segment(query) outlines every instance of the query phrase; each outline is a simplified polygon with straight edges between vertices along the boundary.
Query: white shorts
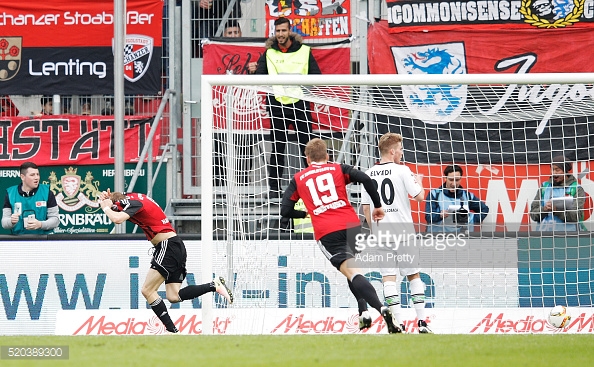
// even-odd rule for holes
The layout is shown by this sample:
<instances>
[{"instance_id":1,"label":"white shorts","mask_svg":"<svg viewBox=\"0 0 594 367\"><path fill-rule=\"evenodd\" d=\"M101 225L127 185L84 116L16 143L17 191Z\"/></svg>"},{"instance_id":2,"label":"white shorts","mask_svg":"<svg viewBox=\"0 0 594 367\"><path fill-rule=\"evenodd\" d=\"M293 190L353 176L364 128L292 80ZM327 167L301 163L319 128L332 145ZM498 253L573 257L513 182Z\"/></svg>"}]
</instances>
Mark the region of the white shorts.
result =
<instances>
[{"instance_id":1,"label":"white shorts","mask_svg":"<svg viewBox=\"0 0 594 367\"><path fill-rule=\"evenodd\" d=\"M394 276L398 274L405 276L412 275L420 272L419 259L420 254L419 247L404 245L397 250L385 250L381 252L385 260L379 268L380 274L383 276Z\"/></svg>"},{"instance_id":2,"label":"white shorts","mask_svg":"<svg viewBox=\"0 0 594 367\"><path fill-rule=\"evenodd\" d=\"M415 274L420 272L421 268L400 268L394 267L392 268L380 268L380 273L382 277L389 276L396 276L398 273L402 276L407 276Z\"/></svg>"}]
</instances>

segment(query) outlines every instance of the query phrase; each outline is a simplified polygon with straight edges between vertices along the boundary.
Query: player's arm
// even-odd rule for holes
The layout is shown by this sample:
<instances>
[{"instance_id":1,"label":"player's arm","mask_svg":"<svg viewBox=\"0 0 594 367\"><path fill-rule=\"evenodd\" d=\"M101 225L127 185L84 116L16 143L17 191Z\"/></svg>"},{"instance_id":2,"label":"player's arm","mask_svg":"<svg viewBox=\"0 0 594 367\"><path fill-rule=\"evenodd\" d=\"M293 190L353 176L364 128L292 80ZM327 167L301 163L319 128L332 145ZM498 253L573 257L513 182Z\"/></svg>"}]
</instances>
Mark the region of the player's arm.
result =
<instances>
[{"instance_id":1,"label":"player's arm","mask_svg":"<svg viewBox=\"0 0 594 367\"><path fill-rule=\"evenodd\" d=\"M381 208L382 205L381 200L376 187L373 180L367 174L348 165L341 164L342 172L349 177L349 182L361 183L364 187L370 198L375 208Z\"/></svg>"},{"instance_id":2,"label":"player's arm","mask_svg":"<svg viewBox=\"0 0 594 367\"><path fill-rule=\"evenodd\" d=\"M412 189L412 193L411 195L414 201L421 202L424 200L425 194L425 190L422 183L423 176L418 174L412 174L412 172L411 171L412 179L411 185ZM416 195L414 194L417 193Z\"/></svg>"},{"instance_id":3,"label":"player's arm","mask_svg":"<svg viewBox=\"0 0 594 367\"><path fill-rule=\"evenodd\" d=\"M375 221L383 219L384 215L381 200L376 187L373 180L367 174L348 165L341 164L341 168L343 173L348 177L348 182L355 182L360 183L364 186L365 190L368 194L374 206L374 208L371 214L371 218Z\"/></svg>"},{"instance_id":4,"label":"player's arm","mask_svg":"<svg viewBox=\"0 0 594 367\"><path fill-rule=\"evenodd\" d=\"M124 211L114 211L112 208L113 204L112 200L108 199L104 199L99 201L101 208L111 221L116 224L120 224L123 223L130 218L130 215Z\"/></svg>"},{"instance_id":5,"label":"player's arm","mask_svg":"<svg viewBox=\"0 0 594 367\"><path fill-rule=\"evenodd\" d=\"M370 228L372 223L371 218L371 210L370 206L371 202L371 198L370 197L366 191L362 191L364 192L361 192L361 201L363 212L366 222Z\"/></svg>"},{"instance_id":6,"label":"player's arm","mask_svg":"<svg viewBox=\"0 0 594 367\"><path fill-rule=\"evenodd\" d=\"M367 223L371 228L372 223L371 218L371 212L370 205L368 204L364 204L362 205L363 211L363 213Z\"/></svg>"},{"instance_id":7,"label":"player's arm","mask_svg":"<svg viewBox=\"0 0 594 367\"><path fill-rule=\"evenodd\" d=\"M294 177L290 183L288 187L285 191L281 203L281 208L280 212L282 217L295 218L304 218L307 216L307 212L299 210L294 209L295 204L299 199L296 188L297 188L296 183Z\"/></svg>"}]
</instances>

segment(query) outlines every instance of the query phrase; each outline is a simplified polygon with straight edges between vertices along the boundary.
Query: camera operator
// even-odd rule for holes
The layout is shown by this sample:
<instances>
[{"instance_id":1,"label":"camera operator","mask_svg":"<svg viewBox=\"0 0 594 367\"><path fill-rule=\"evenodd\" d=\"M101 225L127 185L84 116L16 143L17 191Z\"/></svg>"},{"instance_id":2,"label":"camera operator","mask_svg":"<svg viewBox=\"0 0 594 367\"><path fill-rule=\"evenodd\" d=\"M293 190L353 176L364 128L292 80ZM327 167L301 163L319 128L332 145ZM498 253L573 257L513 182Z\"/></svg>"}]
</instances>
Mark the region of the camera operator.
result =
<instances>
[{"instance_id":1,"label":"camera operator","mask_svg":"<svg viewBox=\"0 0 594 367\"><path fill-rule=\"evenodd\" d=\"M454 164L446 167L444 171L445 181L441 187L431 190L426 199L426 205L425 216L427 224L427 232L445 232L474 231L474 224L478 224L482 222L487 215L489 210L486 204L473 194L464 189L460 184L463 175L463 171L461 167Z\"/></svg>"}]
</instances>

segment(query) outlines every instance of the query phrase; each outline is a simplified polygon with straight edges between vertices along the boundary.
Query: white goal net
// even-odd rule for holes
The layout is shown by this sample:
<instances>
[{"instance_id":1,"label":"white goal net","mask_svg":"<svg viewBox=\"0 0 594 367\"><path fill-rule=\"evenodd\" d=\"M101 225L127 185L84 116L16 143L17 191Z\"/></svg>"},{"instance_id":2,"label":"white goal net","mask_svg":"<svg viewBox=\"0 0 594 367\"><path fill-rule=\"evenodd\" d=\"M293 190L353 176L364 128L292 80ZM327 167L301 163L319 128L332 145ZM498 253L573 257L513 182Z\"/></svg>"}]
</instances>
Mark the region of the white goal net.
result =
<instances>
[{"instance_id":1,"label":"white goal net","mask_svg":"<svg viewBox=\"0 0 594 367\"><path fill-rule=\"evenodd\" d=\"M467 315L483 315L481 310L542 309L559 304L576 308L593 306L594 294L591 198L594 193L594 179L589 172L593 162L594 74L489 74L481 75L412 75L232 76L203 76L201 129L202 273L205 278L216 272L226 275L237 300L230 308L243 316L233 320L244 333L294 332L318 310L350 309L341 326L357 332L356 303L343 276L327 261L315 243L308 224L280 218L280 197L294 174L305 167L302 144L315 136L326 140L331 160L366 170L379 160L377 145L380 136L388 131L403 135L404 163L421 177L427 199L421 203L411 202L416 231L424 238L445 239L452 233L465 235L466 248L438 250L422 265L421 277L426 285L426 306L438 332L459 332L454 326L442 324L453 309L470 309ZM414 315L407 279L401 279L399 289L404 315L414 332ZM455 218L455 204L471 211L464 225L439 219L440 211L449 211ZM349 185L351 203L363 220L360 199L362 186ZM371 267L363 269L383 300L380 271ZM465 191L448 191L448 166L455 165L454 180ZM279 109L271 100L275 96L304 101ZM214 308L226 306L204 304L204 323L211 322ZM320 316L319 333L340 327ZM561 183L551 180L555 167L562 167ZM477 323L471 320L464 327L470 328ZM294 310L289 314L281 313L283 309Z\"/></svg>"}]
</instances>

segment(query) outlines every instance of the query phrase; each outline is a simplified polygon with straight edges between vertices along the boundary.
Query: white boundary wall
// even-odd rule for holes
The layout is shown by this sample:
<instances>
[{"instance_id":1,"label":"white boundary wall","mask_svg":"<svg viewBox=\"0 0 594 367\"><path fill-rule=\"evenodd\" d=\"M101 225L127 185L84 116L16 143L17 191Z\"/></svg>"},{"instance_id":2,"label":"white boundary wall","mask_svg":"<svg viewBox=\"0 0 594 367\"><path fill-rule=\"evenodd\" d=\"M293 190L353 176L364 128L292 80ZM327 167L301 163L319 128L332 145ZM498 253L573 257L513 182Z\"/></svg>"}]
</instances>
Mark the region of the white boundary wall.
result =
<instances>
[{"instance_id":1,"label":"white boundary wall","mask_svg":"<svg viewBox=\"0 0 594 367\"><path fill-rule=\"evenodd\" d=\"M148 323L153 315L139 291L149 266L151 245L146 240L125 240L51 241L5 241L0 243L0 252L3 256L0 272L0 335L74 333L77 324L92 316L97 319L104 315L117 325L130 317ZM345 324L341 331L352 331L355 324L356 303L349 291L345 280L327 261L311 240L297 244L280 240L258 243L252 256L234 258L238 286L234 290L236 301L231 309L212 308L212 323L229 318L229 333L269 333L284 320L291 325L287 331L296 330L300 333L311 328L318 330L327 318L342 320ZM426 311L435 320L434 327L439 332L468 332L491 312L488 323L509 324L532 316L536 319L543 319L546 309L517 309L517 269L434 269L426 272L433 282L434 296L427 301L435 307ZM201 242L187 240L189 281L198 284L210 281L211 276L202 276L201 261ZM244 296L249 287L240 281L242 273L263 271L264 281L258 284L267 294L267 298L257 299ZM202 319L199 302L186 301L171 311L174 317L197 317L195 323ZM325 297L318 282L300 283L297 274L320 273L329 282ZM585 313L581 332L592 332L592 309L583 308L575 314ZM215 254L211 266L216 273L226 275L226 261ZM279 305L279 281L281 272L286 278L286 304ZM403 309L404 315L413 323L414 309ZM61 316L73 321L67 325L55 324ZM278 258L286 255L286 265L277 267ZM382 294L381 283L373 280L378 294ZM260 268L254 268L254 258L263 263ZM298 286L304 291L300 297L296 295ZM213 248L217 248L223 244L215 242ZM514 252L514 246L503 246ZM517 241L514 239L500 239L499 241ZM330 307L322 309L323 302Z\"/></svg>"},{"instance_id":2,"label":"white boundary wall","mask_svg":"<svg viewBox=\"0 0 594 367\"><path fill-rule=\"evenodd\" d=\"M378 312L372 311L373 320L372 327L361 333L358 327L358 314L356 309L310 308L308 309L222 309L214 310L212 335L261 334L288 335L307 334L388 334L385 324ZM594 308L570 308L569 312L573 319L565 329L554 328L547 323L546 318L549 309L538 308L492 309L474 309L435 309L428 311L429 325L435 333L444 334L515 334L592 333L594 329ZM74 311L59 311L55 331L56 335L157 335L165 333L165 329L151 310L101 310L93 311L78 310ZM200 311L171 310L171 316L182 334L195 335L202 334L202 319ZM414 310L407 309L402 311L408 333L418 333ZM251 319L251 323L243 322Z\"/></svg>"}]
</instances>

